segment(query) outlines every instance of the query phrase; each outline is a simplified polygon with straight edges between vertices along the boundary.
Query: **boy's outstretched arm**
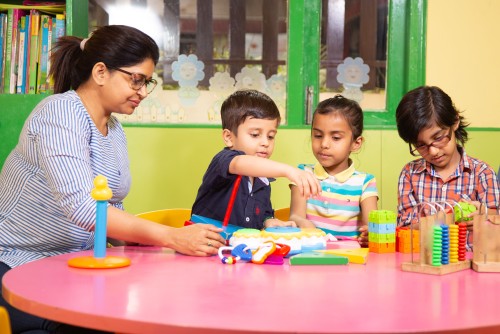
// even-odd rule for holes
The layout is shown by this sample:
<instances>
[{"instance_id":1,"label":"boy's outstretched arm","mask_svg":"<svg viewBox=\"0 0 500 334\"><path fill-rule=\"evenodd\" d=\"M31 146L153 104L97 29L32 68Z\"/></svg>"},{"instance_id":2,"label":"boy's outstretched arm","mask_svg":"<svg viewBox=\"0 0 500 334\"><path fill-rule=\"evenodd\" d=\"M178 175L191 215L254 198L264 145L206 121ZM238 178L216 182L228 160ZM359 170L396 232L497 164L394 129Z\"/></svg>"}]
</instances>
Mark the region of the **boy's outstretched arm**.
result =
<instances>
[{"instance_id":1,"label":"boy's outstretched arm","mask_svg":"<svg viewBox=\"0 0 500 334\"><path fill-rule=\"evenodd\" d=\"M311 173L289 165L264 158L247 155L239 155L234 157L229 166L229 171L231 174L255 177L271 177L275 178L280 177L286 177L292 182L296 184L300 194L306 198L320 194L321 188L319 182L315 176Z\"/></svg>"},{"instance_id":2,"label":"boy's outstretched arm","mask_svg":"<svg viewBox=\"0 0 500 334\"><path fill-rule=\"evenodd\" d=\"M297 186L293 185L290 185L291 190L291 194L290 215L289 220L294 221L298 227L305 228L313 228L316 226L312 222L306 219L306 212L307 198L302 195L301 194Z\"/></svg>"}]
</instances>

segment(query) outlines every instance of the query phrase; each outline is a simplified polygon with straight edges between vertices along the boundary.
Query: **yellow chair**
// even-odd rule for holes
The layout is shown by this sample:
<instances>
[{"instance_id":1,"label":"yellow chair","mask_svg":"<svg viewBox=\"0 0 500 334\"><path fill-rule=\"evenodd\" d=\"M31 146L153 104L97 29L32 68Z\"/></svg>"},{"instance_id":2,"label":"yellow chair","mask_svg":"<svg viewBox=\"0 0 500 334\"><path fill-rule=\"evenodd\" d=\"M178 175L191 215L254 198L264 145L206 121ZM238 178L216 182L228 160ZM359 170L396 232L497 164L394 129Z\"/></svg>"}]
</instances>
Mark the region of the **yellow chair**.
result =
<instances>
[{"instance_id":1,"label":"yellow chair","mask_svg":"<svg viewBox=\"0 0 500 334\"><path fill-rule=\"evenodd\" d=\"M165 209L147 212L141 213L136 215L136 216L165 225L178 228L184 226L184 222L190 219L191 215L191 209L181 209L178 208L174 209Z\"/></svg>"},{"instance_id":2,"label":"yellow chair","mask_svg":"<svg viewBox=\"0 0 500 334\"><path fill-rule=\"evenodd\" d=\"M9 316L7 311L5 307L0 306L0 334L11 334L11 328Z\"/></svg>"},{"instance_id":3,"label":"yellow chair","mask_svg":"<svg viewBox=\"0 0 500 334\"><path fill-rule=\"evenodd\" d=\"M287 221L289 220L290 212L290 208L289 207L285 208L275 209L274 214L275 218L276 218L283 221Z\"/></svg>"}]
</instances>

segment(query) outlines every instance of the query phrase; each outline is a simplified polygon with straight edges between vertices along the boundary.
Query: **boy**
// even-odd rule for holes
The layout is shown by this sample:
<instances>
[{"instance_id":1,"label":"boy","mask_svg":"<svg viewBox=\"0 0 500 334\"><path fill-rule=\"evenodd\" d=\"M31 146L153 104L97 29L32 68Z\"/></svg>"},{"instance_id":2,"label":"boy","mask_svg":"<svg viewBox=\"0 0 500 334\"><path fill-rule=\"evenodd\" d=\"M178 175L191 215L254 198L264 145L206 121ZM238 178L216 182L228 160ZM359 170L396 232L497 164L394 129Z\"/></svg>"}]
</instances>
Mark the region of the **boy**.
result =
<instances>
[{"instance_id":1,"label":"boy","mask_svg":"<svg viewBox=\"0 0 500 334\"><path fill-rule=\"evenodd\" d=\"M407 93L398 105L396 112L397 127L400 137L409 144L411 154L420 158L409 163L404 167L399 177L398 220L398 225L409 225L412 221L414 208L418 203L427 202L451 201L466 201L471 202L478 206L481 202L492 208L499 208L499 187L494 170L484 162L467 155L463 147L468 138L464 119L454 105L450 97L438 87L421 86ZM472 229L472 220L468 229Z\"/></svg>"},{"instance_id":2,"label":"boy","mask_svg":"<svg viewBox=\"0 0 500 334\"><path fill-rule=\"evenodd\" d=\"M284 222L274 218L274 212L270 201L271 191L269 178L286 177L291 181L298 185L301 194L306 197L317 195L320 190L319 183L312 174L289 165L269 160L274 148L277 129L280 123L280 116L277 106L271 98L260 92L253 90L242 90L234 93L225 100L221 107L222 126L223 130L222 135L226 147L214 157L205 174L192 209L192 213L217 220L223 221L234 183L238 175L243 175L235 200L229 223L237 226L260 229L272 226L296 226L292 221Z\"/></svg>"}]
</instances>

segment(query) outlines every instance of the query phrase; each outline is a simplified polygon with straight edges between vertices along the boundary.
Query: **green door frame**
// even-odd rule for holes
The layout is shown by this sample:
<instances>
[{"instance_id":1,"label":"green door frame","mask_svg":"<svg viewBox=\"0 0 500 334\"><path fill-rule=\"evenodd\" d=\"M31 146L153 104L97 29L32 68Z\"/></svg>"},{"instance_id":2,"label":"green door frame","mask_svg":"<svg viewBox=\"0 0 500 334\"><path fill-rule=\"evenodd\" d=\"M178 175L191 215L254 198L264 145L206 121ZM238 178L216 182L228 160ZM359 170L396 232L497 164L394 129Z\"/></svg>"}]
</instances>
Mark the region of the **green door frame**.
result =
<instances>
[{"instance_id":1,"label":"green door frame","mask_svg":"<svg viewBox=\"0 0 500 334\"><path fill-rule=\"evenodd\" d=\"M425 84L426 22L427 12L427 0L389 0L387 77L386 110L382 111L365 110L365 127L373 129L395 129L395 111L399 102L404 94L411 89ZM320 28L321 12L321 0L291 0L289 4L289 27L287 99L287 128L306 128L306 110L308 105L313 108L318 103L319 91Z\"/></svg>"}]
</instances>

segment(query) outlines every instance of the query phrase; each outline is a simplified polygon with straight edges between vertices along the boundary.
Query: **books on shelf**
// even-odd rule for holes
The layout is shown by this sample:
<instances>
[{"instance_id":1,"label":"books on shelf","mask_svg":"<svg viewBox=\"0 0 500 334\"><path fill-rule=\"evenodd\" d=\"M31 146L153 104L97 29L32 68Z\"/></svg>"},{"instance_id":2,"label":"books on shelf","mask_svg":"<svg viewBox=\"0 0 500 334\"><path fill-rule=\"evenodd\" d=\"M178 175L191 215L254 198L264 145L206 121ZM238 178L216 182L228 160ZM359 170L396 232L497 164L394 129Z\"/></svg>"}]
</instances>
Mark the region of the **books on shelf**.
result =
<instances>
[{"instance_id":1,"label":"books on shelf","mask_svg":"<svg viewBox=\"0 0 500 334\"><path fill-rule=\"evenodd\" d=\"M52 4L38 5L12 5L0 4L0 93L15 94L33 94L50 92L52 88L51 81L48 77L50 69L50 52L57 38L65 35L65 4Z\"/></svg>"}]
</instances>

